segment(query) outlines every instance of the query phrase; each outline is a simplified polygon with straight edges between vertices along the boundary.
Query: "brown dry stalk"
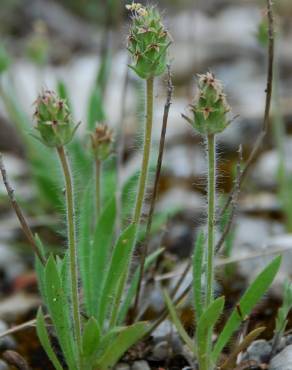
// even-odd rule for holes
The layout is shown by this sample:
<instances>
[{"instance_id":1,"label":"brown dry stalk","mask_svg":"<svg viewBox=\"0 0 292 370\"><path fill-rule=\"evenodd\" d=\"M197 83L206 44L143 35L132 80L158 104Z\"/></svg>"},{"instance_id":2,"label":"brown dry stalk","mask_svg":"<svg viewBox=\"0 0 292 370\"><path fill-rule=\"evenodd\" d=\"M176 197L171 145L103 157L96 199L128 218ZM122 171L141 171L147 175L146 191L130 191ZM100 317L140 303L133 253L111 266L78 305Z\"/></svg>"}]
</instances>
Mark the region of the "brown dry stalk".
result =
<instances>
[{"instance_id":1,"label":"brown dry stalk","mask_svg":"<svg viewBox=\"0 0 292 370\"><path fill-rule=\"evenodd\" d=\"M45 265L45 260L43 256L42 256L36 243L32 232L29 226L23 213L21 208L15 198L14 190L11 185L9 181L6 169L4 164L3 157L2 153L0 153L0 169L5 187L9 198L16 215L20 223L22 229L33 251L37 256L43 265Z\"/></svg>"},{"instance_id":2,"label":"brown dry stalk","mask_svg":"<svg viewBox=\"0 0 292 370\"><path fill-rule=\"evenodd\" d=\"M272 0L266 0L267 6L268 28L268 38L269 42L268 49L268 66L266 88L265 90L266 94L265 107L264 114L261 131L251 152L247 160L244 168L239 179L240 187L247 176L252 165L262 145L263 141L266 136L268 130L272 96L273 85L274 65L274 19L272 5ZM232 201L234 192L236 192L236 188L234 187L229 196L225 204L220 213L220 216L222 216L230 205Z\"/></svg>"},{"instance_id":3,"label":"brown dry stalk","mask_svg":"<svg viewBox=\"0 0 292 370\"><path fill-rule=\"evenodd\" d=\"M141 292L141 288L144 275L145 264L146 258L148 254L148 248L151 231L153 215L154 213L158 190L158 188L161 172L163 156L165 144L165 140L169 113L173 91L173 87L172 83L170 65L167 66L168 71L167 88L167 96L165 105L164 109L163 120L160 139L159 150L156 168L155 178L153 187L151 195L150 205L150 209L148 215L145 239L143 244L141 253L140 272L139 280L135 300L133 312L134 318L137 314Z\"/></svg>"}]
</instances>

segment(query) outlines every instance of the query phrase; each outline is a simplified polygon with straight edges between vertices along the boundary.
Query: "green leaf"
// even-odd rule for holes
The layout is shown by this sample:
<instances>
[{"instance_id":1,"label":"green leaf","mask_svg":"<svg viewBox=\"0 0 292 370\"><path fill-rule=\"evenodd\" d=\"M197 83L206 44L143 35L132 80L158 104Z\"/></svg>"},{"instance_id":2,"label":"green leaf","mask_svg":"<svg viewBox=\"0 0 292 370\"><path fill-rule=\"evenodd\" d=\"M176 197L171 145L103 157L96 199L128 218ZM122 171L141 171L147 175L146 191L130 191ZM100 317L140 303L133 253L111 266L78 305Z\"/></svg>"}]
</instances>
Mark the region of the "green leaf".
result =
<instances>
[{"instance_id":1,"label":"green leaf","mask_svg":"<svg viewBox=\"0 0 292 370\"><path fill-rule=\"evenodd\" d=\"M88 116L87 120L88 128L91 132L94 129L97 122L101 122L105 120L105 114L102 99L101 91L99 86L96 86L92 92L91 96L90 97L88 109Z\"/></svg>"},{"instance_id":2,"label":"green leaf","mask_svg":"<svg viewBox=\"0 0 292 370\"><path fill-rule=\"evenodd\" d=\"M118 317L118 323L121 324L123 323L125 319L133 299L136 293L138 285L141 267L138 267L135 272L132 278L131 279L130 285L125 298L121 306ZM145 264L145 271L148 271L147 270L152 263L163 253L164 249L165 248L162 248L158 250L149 255L146 259Z\"/></svg>"},{"instance_id":3,"label":"green leaf","mask_svg":"<svg viewBox=\"0 0 292 370\"><path fill-rule=\"evenodd\" d=\"M63 369L52 347L46 327L46 325L43 313L41 308L39 308L37 315L36 322L36 326L37 334L42 346L46 353L48 357L54 366L56 370L63 370Z\"/></svg>"},{"instance_id":4,"label":"green leaf","mask_svg":"<svg viewBox=\"0 0 292 370\"><path fill-rule=\"evenodd\" d=\"M110 346L107 347L103 355L97 362L93 370L106 370L112 368L118 361L127 350L140 339L146 334L148 326L147 323L141 322L132 325L124 328L117 337L113 341Z\"/></svg>"},{"instance_id":5,"label":"green leaf","mask_svg":"<svg viewBox=\"0 0 292 370\"><path fill-rule=\"evenodd\" d=\"M178 332L185 343L188 347L192 354L193 351L194 353L194 344L192 340L184 328L177 314L174 306L167 292L165 290L164 292L164 298L172 320Z\"/></svg>"},{"instance_id":6,"label":"green leaf","mask_svg":"<svg viewBox=\"0 0 292 370\"><path fill-rule=\"evenodd\" d=\"M67 363L70 369L76 370L76 357L74 341L74 334L71 319L71 313L70 311L66 293L63 288L57 265L52 255L50 256L45 267L45 282L47 301L48 308L57 336L60 345L64 354Z\"/></svg>"},{"instance_id":7,"label":"green leaf","mask_svg":"<svg viewBox=\"0 0 292 370\"><path fill-rule=\"evenodd\" d=\"M128 271L130 261L135 242L136 230L136 226L132 224L122 232L114 248L108 271L102 289L102 294L100 300L98 316L98 321L100 325L103 325L107 314L109 315L109 311L111 311L111 303L115 301L115 299L120 281L120 279L124 278L125 271Z\"/></svg>"},{"instance_id":8,"label":"green leaf","mask_svg":"<svg viewBox=\"0 0 292 370\"><path fill-rule=\"evenodd\" d=\"M79 226L78 241L78 254L80 270L80 274L82 282L84 297L85 308L88 316L92 316L93 308L91 305L92 300L91 296L92 292L90 288L90 283L91 279L90 272L90 264L92 248L92 224L94 217L94 213L93 190L92 192L93 185L92 181L90 181L84 192L81 202L80 206L80 210L78 222Z\"/></svg>"},{"instance_id":9,"label":"green leaf","mask_svg":"<svg viewBox=\"0 0 292 370\"><path fill-rule=\"evenodd\" d=\"M91 317L87 322L84 327L82 342L83 355L85 358L89 358L96 353L97 350L100 343L101 333L100 328L95 318Z\"/></svg>"},{"instance_id":10,"label":"green leaf","mask_svg":"<svg viewBox=\"0 0 292 370\"><path fill-rule=\"evenodd\" d=\"M202 314L203 308L202 309L203 304L202 287L202 274L204 251L204 244L205 240L203 232L200 232L196 240L194 253L193 260L193 289L194 303L196 320L197 324Z\"/></svg>"},{"instance_id":11,"label":"green leaf","mask_svg":"<svg viewBox=\"0 0 292 370\"><path fill-rule=\"evenodd\" d=\"M122 214L123 212L122 219L126 222L130 216L131 217L134 207L135 203L138 184L141 169L137 169L128 177L122 188L122 194L121 198L122 202ZM149 173L155 172L156 164L150 162L149 169Z\"/></svg>"},{"instance_id":12,"label":"green leaf","mask_svg":"<svg viewBox=\"0 0 292 370\"><path fill-rule=\"evenodd\" d=\"M71 286L71 280L70 267L69 254L69 250L67 250L64 256L61 260L60 276L63 290L67 294L67 298L70 299L71 295L72 297Z\"/></svg>"},{"instance_id":13,"label":"green leaf","mask_svg":"<svg viewBox=\"0 0 292 370\"><path fill-rule=\"evenodd\" d=\"M73 116L73 112L71 100L70 98L68 89L64 81L65 80L59 79L57 82L57 91L58 95L61 99L65 100L65 101L67 105L70 110L70 111Z\"/></svg>"},{"instance_id":14,"label":"green leaf","mask_svg":"<svg viewBox=\"0 0 292 370\"><path fill-rule=\"evenodd\" d=\"M37 256L35 256L35 269L37 277L38 283L38 287L43 300L46 305L47 303L47 299L45 285L45 267L41 262ZM36 244L42 256L45 257L45 254L44 247L38 235L36 235L35 238Z\"/></svg>"},{"instance_id":15,"label":"green leaf","mask_svg":"<svg viewBox=\"0 0 292 370\"><path fill-rule=\"evenodd\" d=\"M274 259L256 278L244 294L240 300L239 305L241 313L243 317L249 315L252 310L268 289L272 283L279 269L281 262L281 256ZM242 321L242 318L239 313L237 308L232 313L225 325L223 330L220 334L216 343L212 354L212 358L215 364L223 349L230 339L233 334L239 327Z\"/></svg>"},{"instance_id":16,"label":"green leaf","mask_svg":"<svg viewBox=\"0 0 292 370\"><path fill-rule=\"evenodd\" d=\"M115 197L113 197L103 211L97 223L95 230L93 243L90 254L90 267L89 271L90 281L90 287L91 291L90 295L92 300L90 307L92 311L90 314L96 317L102 289L109 266L111 249L114 232L116 212L116 208Z\"/></svg>"},{"instance_id":17,"label":"green leaf","mask_svg":"<svg viewBox=\"0 0 292 370\"><path fill-rule=\"evenodd\" d=\"M151 235L154 235L158 233L171 217L178 213L180 210L181 212L181 207L170 207L165 210L160 212L156 212L153 214L151 231ZM138 231L137 240L137 242L142 242L145 240L147 225L141 225Z\"/></svg>"},{"instance_id":18,"label":"green leaf","mask_svg":"<svg viewBox=\"0 0 292 370\"><path fill-rule=\"evenodd\" d=\"M220 297L213 301L209 306L202 314L199 320L197 325L196 336L197 341L198 361L201 368L207 368L210 361L209 356L209 341L211 337L213 328L222 313L224 306L224 297Z\"/></svg>"}]
</instances>

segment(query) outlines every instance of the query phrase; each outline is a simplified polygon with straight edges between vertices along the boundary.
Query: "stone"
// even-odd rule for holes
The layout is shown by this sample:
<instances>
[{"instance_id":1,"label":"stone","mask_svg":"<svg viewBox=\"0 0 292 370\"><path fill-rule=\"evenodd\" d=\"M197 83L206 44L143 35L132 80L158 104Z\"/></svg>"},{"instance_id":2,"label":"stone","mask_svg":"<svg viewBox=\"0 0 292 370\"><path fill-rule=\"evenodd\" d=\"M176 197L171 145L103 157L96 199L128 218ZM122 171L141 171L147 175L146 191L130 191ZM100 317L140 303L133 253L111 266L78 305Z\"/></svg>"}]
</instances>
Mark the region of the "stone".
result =
<instances>
[{"instance_id":1,"label":"stone","mask_svg":"<svg viewBox=\"0 0 292 370\"><path fill-rule=\"evenodd\" d=\"M147 361L141 360L139 361L135 361L132 366L131 369L132 370L151 370L151 369Z\"/></svg>"},{"instance_id":2,"label":"stone","mask_svg":"<svg viewBox=\"0 0 292 370\"><path fill-rule=\"evenodd\" d=\"M9 370L9 368L7 364L2 360L0 360L0 370Z\"/></svg>"},{"instance_id":3,"label":"stone","mask_svg":"<svg viewBox=\"0 0 292 370\"><path fill-rule=\"evenodd\" d=\"M115 367L114 369L117 370L130 370L130 366L128 364L124 363L118 363Z\"/></svg>"},{"instance_id":4,"label":"stone","mask_svg":"<svg viewBox=\"0 0 292 370\"><path fill-rule=\"evenodd\" d=\"M271 344L265 340L262 339L254 341L247 349L243 356L243 360L247 360L245 361L251 360L255 361L259 363L266 362L268 359L270 355L271 351Z\"/></svg>"},{"instance_id":5,"label":"stone","mask_svg":"<svg viewBox=\"0 0 292 370\"><path fill-rule=\"evenodd\" d=\"M270 363L269 370L291 370L292 368L292 345L289 345L283 350L279 353L272 359Z\"/></svg>"},{"instance_id":6,"label":"stone","mask_svg":"<svg viewBox=\"0 0 292 370\"><path fill-rule=\"evenodd\" d=\"M168 358L172 350L171 349L168 341L161 341L154 346L152 355L152 359L155 361L162 361Z\"/></svg>"},{"instance_id":7,"label":"stone","mask_svg":"<svg viewBox=\"0 0 292 370\"><path fill-rule=\"evenodd\" d=\"M11 350L16 349L17 345L15 340L14 339L11 335L6 335L8 336L0 337L0 350L3 351L10 349ZM4 331L8 330L8 326L5 321L1 320L0 321L0 334L6 332ZM1 362L0 364L0 370L1 370Z\"/></svg>"},{"instance_id":8,"label":"stone","mask_svg":"<svg viewBox=\"0 0 292 370\"><path fill-rule=\"evenodd\" d=\"M158 343L161 341L163 341L167 336L171 336L172 334L172 333L176 332L176 329L174 325L170 320L167 319L163 321L152 333L153 340Z\"/></svg>"}]
</instances>

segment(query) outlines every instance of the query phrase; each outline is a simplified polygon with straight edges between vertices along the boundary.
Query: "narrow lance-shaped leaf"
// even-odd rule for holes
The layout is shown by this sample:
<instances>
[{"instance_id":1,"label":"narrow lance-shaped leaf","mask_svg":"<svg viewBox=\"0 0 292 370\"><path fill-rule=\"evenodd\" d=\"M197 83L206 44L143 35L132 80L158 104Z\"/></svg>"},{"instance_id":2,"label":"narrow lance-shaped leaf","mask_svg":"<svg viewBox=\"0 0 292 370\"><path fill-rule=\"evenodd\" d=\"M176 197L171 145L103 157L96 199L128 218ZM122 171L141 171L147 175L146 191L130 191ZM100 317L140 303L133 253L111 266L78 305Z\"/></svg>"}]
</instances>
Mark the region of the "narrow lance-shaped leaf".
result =
<instances>
[{"instance_id":1,"label":"narrow lance-shaped leaf","mask_svg":"<svg viewBox=\"0 0 292 370\"><path fill-rule=\"evenodd\" d=\"M167 292L165 290L164 292L164 296L165 302L169 311L170 316L178 332L185 343L188 347L191 352L194 352L194 344L192 340L184 328L177 314L174 306Z\"/></svg>"},{"instance_id":2,"label":"narrow lance-shaped leaf","mask_svg":"<svg viewBox=\"0 0 292 370\"><path fill-rule=\"evenodd\" d=\"M203 232L200 232L196 240L194 253L193 258L193 289L194 303L196 322L198 322L202 314L202 308L204 296L203 298L202 294L202 273L203 267L204 245L204 236Z\"/></svg>"},{"instance_id":3,"label":"narrow lance-shaped leaf","mask_svg":"<svg viewBox=\"0 0 292 370\"><path fill-rule=\"evenodd\" d=\"M45 285L45 268L37 256L35 256L35 269L38 281L38 287L40 291L40 293L45 304L46 304L47 300ZM45 257L45 252L44 247L38 235L36 235L35 238L36 244L42 256Z\"/></svg>"},{"instance_id":4,"label":"narrow lance-shaped leaf","mask_svg":"<svg viewBox=\"0 0 292 370\"><path fill-rule=\"evenodd\" d=\"M95 354L97 350L100 343L101 333L100 328L95 318L91 317L87 322L84 327L82 342L83 355L86 359L89 358Z\"/></svg>"},{"instance_id":5,"label":"narrow lance-shaped leaf","mask_svg":"<svg viewBox=\"0 0 292 370\"><path fill-rule=\"evenodd\" d=\"M103 325L107 314L109 314L111 302L115 301L115 296L120 280L124 275L125 268L128 268L128 264L133 250L136 232L136 226L132 224L126 229L122 233L117 242L114 248L112 258L110 264L103 287L102 288L102 293L99 304L98 321L101 326Z\"/></svg>"},{"instance_id":6,"label":"narrow lance-shaped leaf","mask_svg":"<svg viewBox=\"0 0 292 370\"><path fill-rule=\"evenodd\" d=\"M93 130L95 126L96 122L100 122L104 121L105 117L105 114L102 99L101 91L99 86L96 86L92 92L91 96L90 97L88 109L88 116L87 121L89 130Z\"/></svg>"},{"instance_id":7,"label":"narrow lance-shaped leaf","mask_svg":"<svg viewBox=\"0 0 292 370\"><path fill-rule=\"evenodd\" d=\"M66 84L63 79L59 79L57 82L57 91L58 95L61 99L65 100L69 108L71 113L73 112L71 100L70 98L68 89Z\"/></svg>"},{"instance_id":8,"label":"narrow lance-shaped leaf","mask_svg":"<svg viewBox=\"0 0 292 370\"><path fill-rule=\"evenodd\" d=\"M57 266L54 258L50 255L45 270L45 283L47 299L48 308L57 336L60 345L64 354L67 363L71 370L76 370L76 357L74 341L74 335L71 323L71 314L67 299L67 295L63 289Z\"/></svg>"},{"instance_id":9,"label":"narrow lance-shaped leaf","mask_svg":"<svg viewBox=\"0 0 292 370\"><path fill-rule=\"evenodd\" d=\"M36 328L39 340L47 355L50 360L54 366L56 370L63 370L63 369L52 347L48 333L46 327L46 325L43 313L41 308L40 307L37 314L36 323Z\"/></svg>"},{"instance_id":10,"label":"narrow lance-shaped leaf","mask_svg":"<svg viewBox=\"0 0 292 370\"><path fill-rule=\"evenodd\" d=\"M118 323L121 324L123 323L125 319L130 306L135 295L137 290L141 268L139 267L138 267L135 272L133 276L130 280L130 285L127 292L126 296L121 306L118 317ZM158 250L149 255L146 259L145 264L145 272L154 261L159 257L164 250L163 248L162 248Z\"/></svg>"},{"instance_id":11,"label":"narrow lance-shaped leaf","mask_svg":"<svg viewBox=\"0 0 292 370\"><path fill-rule=\"evenodd\" d=\"M144 322L140 322L133 325L124 328L117 337L113 341L111 345L106 348L105 352L101 358L97 362L93 370L104 370L111 369L128 349L140 339L144 336L148 329L148 325Z\"/></svg>"},{"instance_id":12,"label":"narrow lance-shaped leaf","mask_svg":"<svg viewBox=\"0 0 292 370\"><path fill-rule=\"evenodd\" d=\"M222 313L224 306L224 297L220 297L213 301L209 306L202 314L198 322L196 333L197 344L198 356L198 361L202 369L207 369L210 363L209 341L211 337L213 328Z\"/></svg>"},{"instance_id":13,"label":"narrow lance-shaped leaf","mask_svg":"<svg viewBox=\"0 0 292 370\"><path fill-rule=\"evenodd\" d=\"M94 202L92 202L93 196L92 186L93 187L92 181L90 181L83 195L80 207L79 220L78 250L78 256L79 260L80 272L82 282L84 298L85 308L88 315L92 315L93 307L92 309L91 302L92 302L90 284L91 277L90 276L90 271L92 244L92 239L91 235L92 223L94 212L93 206Z\"/></svg>"},{"instance_id":14,"label":"narrow lance-shaped leaf","mask_svg":"<svg viewBox=\"0 0 292 370\"><path fill-rule=\"evenodd\" d=\"M215 364L223 349L230 339L233 334L239 327L242 321L242 317L249 315L253 308L258 302L262 297L268 289L272 283L279 269L281 262L281 257L279 256L274 259L256 278L244 294L240 300L239 305L241 313L240 316L237 309L235 309L224 326L223 330L220 334L216 343L212 354L212 358Z\"/></svg>"},{"instance_id":15,"label":"narrow lance-shaped leaf","mask_svg":"<svg viewBox=\"0 0 292 370\"><path fill-rule=\"evenodd\" d=\"M96 317L101 297L103 284L107 274L107 272L110 267L110 251L112 244L116 213L116 206L115 199L114 196L107 205L101 215L97 223L94 234L94 238L90 254L90 267L89 272L91 295L92 301L90 305L92 312L89 313Z\"/></svg>"}]
</instances>

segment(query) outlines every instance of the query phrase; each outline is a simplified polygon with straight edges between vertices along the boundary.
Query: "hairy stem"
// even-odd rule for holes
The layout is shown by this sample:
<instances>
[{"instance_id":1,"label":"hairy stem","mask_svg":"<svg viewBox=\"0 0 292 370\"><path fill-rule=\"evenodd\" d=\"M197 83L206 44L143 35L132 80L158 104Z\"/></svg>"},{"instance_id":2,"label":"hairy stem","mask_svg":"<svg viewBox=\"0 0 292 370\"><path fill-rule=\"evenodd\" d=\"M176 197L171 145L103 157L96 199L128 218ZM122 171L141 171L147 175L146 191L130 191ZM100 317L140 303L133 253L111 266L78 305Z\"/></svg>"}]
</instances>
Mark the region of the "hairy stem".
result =
<instances>
[{"instance_id":1,"label":"hairy stem","mask_svg":"<svg viewBox=\"0 0 292 370\"><path fill-rule=\"evenodd\" d=\"M164 108L163 120L162 125L160 138L158 158L157 159L155 178L150 201L150 207L147 220L146 229L146 233L142 249L140 265L141 272L140 272L137 290L134 303L133 316L136 317L139 305L139 302L141 294L141 290L142 282L144 277L145 263L147 257L148 251L148 247L152 225L152 221L155 208L156 200L157 196L162 164L165 142L169 111L170 110L173 87L171 77L170 65L168 65L168 79L167 83L168 85L166 102Z\"/></svg>"},{"instance_id":2,"label":"hairy stem","mask_svg":"<svg viewBox=\"0 0 292 370\"><path fill-rule=\"evenodd\" d=\"M206 288L205 309L213 302L214 298L214 259L215 247L214 243L215 231L215 192L216 186L215 182L216 170L215 134L209 134L207 137L208 161L208 207L207 224L208 234L207 239L208 243L207 248L207 258L206 281ZM206 343L205 354L203 364L205 365L200 364L203 370L211 370L211 366L210 359L208 355L212 348L212 334L213 328L209 327Z\"/></svg>"},{"instance_id":3,"label":"hairy stem","mask_svg":"<svg viewBox=\"0 0 292 370\"><path fill-rule=\"evenodd\" d=\"M214 246L215 224L215 173L216 169L215 146L215 134L211 134L207 136L208 158L208 237L207 260L207 275L206 298L206 308L211 304L213 300L214 272Z\"/></svg>"},{"instance_id":4,"label":"hairy stem","mask_svg":"<svg viewBox=\"0 0 292 370\"><path fill-rule=\"evenodd\" d=\"M101 162L97 159L95 162L95 177L96 195L95 193L96 201L96 218L98 219L101 209Z\"/></svg>"},{"instance_id":5,"label":"hairy stem","mask_svg":"<svg viewBox=\"0 0 292 370\"><path fill-rule=\"evenodd\" d=\"M144 140L143 157L140 177L139 180L138 191L137 195L135 208L134 212L133 221L134 223L138 224L140 220L142 209L145 193L148 174L148 170L150 157L151 141L152 135L153 113L153 95L154 81L153 76L147 80L146 91L146 123Z\"/></svg>"},{"instance_id":6,"label":"hairy stem","mask_svg":"<svg viewBox=\"0 0 292 370\"><path fill-rule=\"evenodd\" d=\"M74 217L74 208L73 187L71 174L69 165L67 157L64 150L63 146L57 148L57 150L61 164L64 176L66 192L67 218L67 230L68 234L69 254L70 263L71 285L72 300L73 318L73 323L77 344L79 351L81 348L81 324L79 306L78 278L77 252L76 247L76 235Z\"/></svg>"}]
</instances>

